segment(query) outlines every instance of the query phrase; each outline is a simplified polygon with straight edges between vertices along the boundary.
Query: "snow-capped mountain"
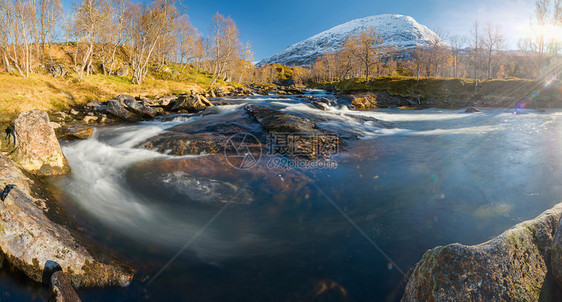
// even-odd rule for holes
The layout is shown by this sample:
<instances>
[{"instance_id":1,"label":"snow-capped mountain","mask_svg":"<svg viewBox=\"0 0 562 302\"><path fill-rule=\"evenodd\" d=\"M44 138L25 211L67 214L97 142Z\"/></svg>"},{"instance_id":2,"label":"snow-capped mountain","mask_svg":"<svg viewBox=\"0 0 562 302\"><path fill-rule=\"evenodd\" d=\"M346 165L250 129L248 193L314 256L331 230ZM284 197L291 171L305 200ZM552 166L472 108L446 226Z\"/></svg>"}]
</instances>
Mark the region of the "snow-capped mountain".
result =
<instances>
[{"instance_id":1,"label":"snow-capped mountain","mask_svg":"<svg viewBox=\"0 0 562 302\"><path fill-rule=\"evenodd\" d=\"M357 33L372 26L381 34L385 42L385 46L392 46L396 47L400 50L409 50L439 38L439 36L431 30L415 21L412 17L400 15L395 15L385 14L356 19L343 24L339 25L305 40L292 45L280 53L260 61L259 66L275 63L291 66L307 65L316 61L316 59L325 53L338 50L349 35Z\"/></svg>"}]
</instances>

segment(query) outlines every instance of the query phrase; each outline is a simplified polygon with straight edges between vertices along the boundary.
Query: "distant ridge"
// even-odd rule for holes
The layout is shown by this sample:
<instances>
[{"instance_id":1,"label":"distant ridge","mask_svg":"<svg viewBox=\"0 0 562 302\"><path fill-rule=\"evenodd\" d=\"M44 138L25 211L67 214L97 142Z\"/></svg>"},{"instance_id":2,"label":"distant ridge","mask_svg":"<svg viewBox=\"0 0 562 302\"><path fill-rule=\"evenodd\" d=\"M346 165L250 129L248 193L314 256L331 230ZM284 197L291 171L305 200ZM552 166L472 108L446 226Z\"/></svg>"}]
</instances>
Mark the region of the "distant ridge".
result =
<instances>
[{"instance_id":1,"label":"distant ridge","mask_svg":"<svg viewBox=\"0 0 562 302\"><path fill-rule=\"evenodd\" d=\"M423 45L435 39L440 39L438 35L425 26L420 24L410 16L385 14L356 19L337 26L325 31L305 40L292 45L283 51L259 62L259 66L276 63L291 66L299 66L308 65L316 61L318 57L327 52L338 50L349 35L360 32L362 30L372 26L381 34L385 41L385 45L391 45L403 50L410 50L420 45Z\"/></svg>"}]
</instances>

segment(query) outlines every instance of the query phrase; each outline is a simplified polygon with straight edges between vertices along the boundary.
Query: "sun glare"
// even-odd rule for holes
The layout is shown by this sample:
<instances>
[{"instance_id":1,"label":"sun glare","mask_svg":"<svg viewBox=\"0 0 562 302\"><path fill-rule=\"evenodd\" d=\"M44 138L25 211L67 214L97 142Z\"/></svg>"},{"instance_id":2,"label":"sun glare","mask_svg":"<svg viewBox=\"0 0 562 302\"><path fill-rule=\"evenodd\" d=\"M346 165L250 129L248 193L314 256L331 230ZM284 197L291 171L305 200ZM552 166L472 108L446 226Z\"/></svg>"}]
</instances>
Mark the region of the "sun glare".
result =
<instances>
[{"instance_id":1,"label":"sun glare","mask_svg":"<svg viewBox=\"0 0 562 302\"><path fill-rule=\"evenodd\" d=\"M551 24L544 25L533 25L529 26L527 32L530 37L537 38L543 37L545 41L555 41L562 42L562 25L560 24L555 25Z\"/></svg>"}]
</instances>

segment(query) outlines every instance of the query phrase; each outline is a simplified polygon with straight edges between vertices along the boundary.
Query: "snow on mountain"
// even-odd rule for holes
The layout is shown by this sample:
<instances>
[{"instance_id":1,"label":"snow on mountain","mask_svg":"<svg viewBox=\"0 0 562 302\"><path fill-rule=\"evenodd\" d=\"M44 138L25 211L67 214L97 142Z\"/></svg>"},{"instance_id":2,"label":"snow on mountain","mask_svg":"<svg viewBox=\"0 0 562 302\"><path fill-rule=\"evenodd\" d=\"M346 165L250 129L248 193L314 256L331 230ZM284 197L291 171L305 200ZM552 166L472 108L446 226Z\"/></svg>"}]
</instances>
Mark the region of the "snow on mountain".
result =
<instances>
[{"instance_id":1,"label":"snow on mountain","mask_svg":"<svg viewBox=\"0 0 562 302\"><path fill-rule=\"evenodd\" d=\"M299 66L311 64L319 57L325 53L338 50L349 35L357 33L372 26L381 34L385 42L385 46L394 46L401 50L409 50L439 38L439 36L431 30L415 21L412 17L400 15L379 15L353 20L343 24L339 25L305 40L292 45L283 51L269 58L263 60L258 64L261 66L268 64L276 63L291 66Z\"/></svg>"}]
</instances>

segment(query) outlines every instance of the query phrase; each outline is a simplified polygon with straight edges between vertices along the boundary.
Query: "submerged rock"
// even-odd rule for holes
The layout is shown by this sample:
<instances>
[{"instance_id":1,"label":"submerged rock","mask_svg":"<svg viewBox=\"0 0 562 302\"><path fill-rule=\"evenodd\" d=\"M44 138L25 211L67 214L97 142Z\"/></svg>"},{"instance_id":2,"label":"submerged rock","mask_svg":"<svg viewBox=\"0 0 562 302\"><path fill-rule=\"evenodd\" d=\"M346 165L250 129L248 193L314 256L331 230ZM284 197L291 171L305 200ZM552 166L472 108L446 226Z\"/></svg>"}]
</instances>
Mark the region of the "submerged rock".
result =
<instances>
[{"instance_id":1,"label":"submerged rock","mask_svg":"<svg viewBox=\"0 0 562 302\"><path fill-rule=\"evenodd\" d=\"M478 245L470 246L455 244L438 247L427 251L411 272L402 301L537 301L550 294L552 282L549 278L551 250L554 235L562 215L562 204L559 204L534 219L520 223L492 240Z\"/></svg>"},{"instance_id":2,"label":"submerged rock","mask_svg":"<svg viewBox=\"0 0 562 302\"><path fill-rule=\"evenodd\" d=\"M70 172L70 168L66 158L63 153L54 131L50 123L49 118L46 112L38 110L21 113L15 121L15 127L17 142L17 147L12 154L12 158L26 170L32 173L40 176L63 175Z\"/></svg>"},{"instance_id":3,"label":"submerged rock","mask_svg":"<svg viewBox=\"0 0 562 302\"><path fill-rule=\"evenodd\" d=\"M13 161L0 154L0 183L16 185L5 200L0 203L0 249L12 266L20 270L33 280L42 283L44 268L49 261L58 263L67 274L72 283L76 287L81 287L117 285L127 286L132 278L132 273L120 266L96 260L71 234L67 229L53 222L46 216L45 212L50 201L35 196L40 187L40 183L27 177Z\"/></svg>"}]
</instances>

